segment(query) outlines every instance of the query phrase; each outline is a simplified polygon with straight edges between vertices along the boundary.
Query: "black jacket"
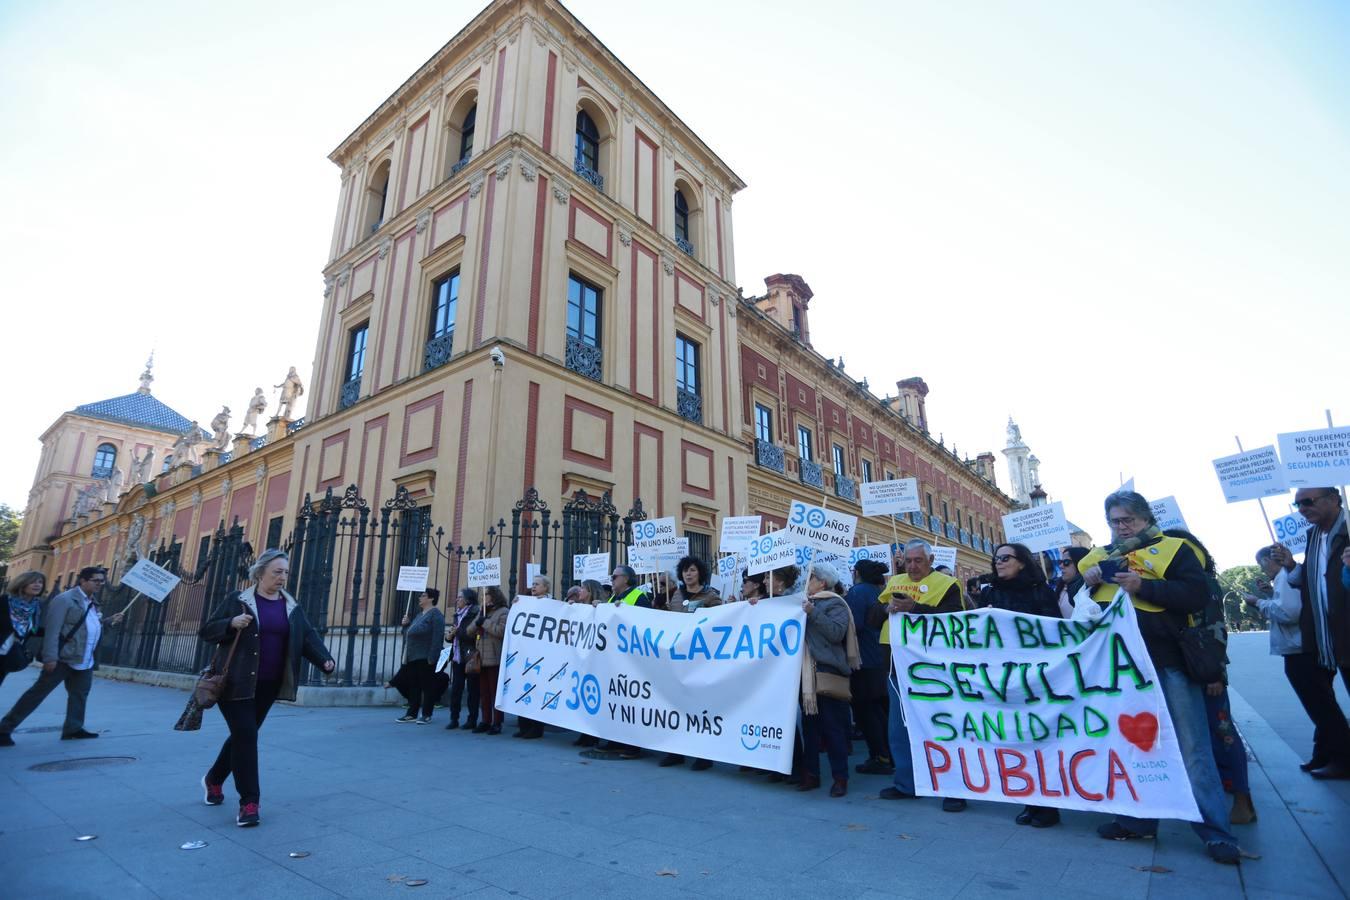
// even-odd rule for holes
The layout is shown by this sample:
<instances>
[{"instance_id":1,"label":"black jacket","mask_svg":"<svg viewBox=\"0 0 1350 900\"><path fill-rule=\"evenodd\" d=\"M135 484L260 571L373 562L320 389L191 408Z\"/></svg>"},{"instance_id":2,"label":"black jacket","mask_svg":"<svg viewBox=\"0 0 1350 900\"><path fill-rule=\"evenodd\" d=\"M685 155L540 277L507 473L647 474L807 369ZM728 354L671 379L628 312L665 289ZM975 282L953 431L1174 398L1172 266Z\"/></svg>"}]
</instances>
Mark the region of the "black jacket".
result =
<instances>
[{"instance_id":1,"label":"black jacket","mask_svg":"<svg viewBox=\"0 0 1350 900\"><path fill-rule=\"evenodd\" d=\"M209 619L200 629L199 635L205 642L220 645L219 659L223 663L236 634L229 624L235 616L245 612L252 616L252 622L241 632L230 666L223 700L243 700L255 697L260 637L254 588L250 587L241 592L232 592L212 611ZM302 657L320 668L332 658L314 627L310 624L302 607L284 590L289 626L287 657L283 665L283 680L277 699L292 700L296 699Z\"/></svg>"},{"instance_id":2,"label":"black jacket","mask_svg":"<svg viewBox=\"0 0 1350 900\"><path fill-rule=\"evenodd\" d=\"M1327 602L1329 626L1336 663L1341 668L1350 667L1350 600L1343 584L1341 574L1343 566L1341 559L1348 542L1346 530L1342 524L1332 536L1323 591ZM1317 646L1312 606L1307 584L1310 575L1305 566L1303 583L1298 588L1302 602L1299 623L1302 636L1302 652L1317 655ZM1313 537L1313 525L1308 534L1309 542Z\"/></svg>"},{"instance_id":3,"label":"black jacket","mask_svg":"<svg viewBox=\"0 0 1350 900\"><path fill-rule=\"evenodd\" d=\"M978 595L976 602L982 607L990 607L1024 615L1034 615L1060 618L1057 596L1045 582L1021 576L1026 573L1019 573L1019 577L1008 580L996 580Z\"/></svg>"},{"instance_id":4,"label":"black jacket","mask_svg":"<svg viewBox=\"0 0 1350 900\"><path fill-rule=\"evenodd\" d=\"M1202 564L1190 546L1182 545L1161 579L1143 580L1138 600L1162 607L1162 612L1152 612L1136 609L1139 629L1156 668L1185 668L1180 648L1180 632L1188 625L1188 615L1201 614L1212 599L1208 578Z\"/></svg>"}]
</instances>

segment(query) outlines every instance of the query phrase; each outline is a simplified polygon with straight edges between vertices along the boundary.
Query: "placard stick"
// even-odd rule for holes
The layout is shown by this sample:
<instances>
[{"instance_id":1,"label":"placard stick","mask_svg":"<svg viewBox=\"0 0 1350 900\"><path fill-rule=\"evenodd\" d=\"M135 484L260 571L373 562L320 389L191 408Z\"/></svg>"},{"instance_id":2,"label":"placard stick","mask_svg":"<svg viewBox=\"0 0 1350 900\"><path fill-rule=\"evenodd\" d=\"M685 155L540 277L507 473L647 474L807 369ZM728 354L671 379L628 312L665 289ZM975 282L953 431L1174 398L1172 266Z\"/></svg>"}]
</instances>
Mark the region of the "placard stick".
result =
<instances>
[{"instance_id":1,"label":"placard stick","mask_svg":"<svg viewBox=\"0 0 1350 900\"><path fill-rule=\"evenodd\" d=\"M1347 505L1347 490L1345 485L1341 485L1340 489L1343 513L1348 509L1350 509ZM1326 408L1325 413L1328 428L1335 427L1332 418L1330 410ZM1346 514L1346 524L1347 536L1350 536L1350 514Z\"/></svg>"},{"instance_id":2,"label":"placard stick","mask_svg":"<svg viewBox=\"0 0 1350 900\"><path fill-rule=\"evenodd\" d=\"M115 615L119 616L124 616L134 603L142 596L141 592L137 591L125 607L120 612Z\"/></svg>"},{"instance_id":3,"label":"placard stick","mask_svg":"<svg viewBox=\"0 0 1350 900\"><path fill-rule=\"evenodd\" d=\"M1268 516L1264 506L1264 498L1258 498L1258 502L1263 519L1267 527L1269 536L1271 537L1272 545L1278 543ZM1245 452L1239 437L1235 435L1235 440L1240 453Z\"/></svg>"}]
</instances>

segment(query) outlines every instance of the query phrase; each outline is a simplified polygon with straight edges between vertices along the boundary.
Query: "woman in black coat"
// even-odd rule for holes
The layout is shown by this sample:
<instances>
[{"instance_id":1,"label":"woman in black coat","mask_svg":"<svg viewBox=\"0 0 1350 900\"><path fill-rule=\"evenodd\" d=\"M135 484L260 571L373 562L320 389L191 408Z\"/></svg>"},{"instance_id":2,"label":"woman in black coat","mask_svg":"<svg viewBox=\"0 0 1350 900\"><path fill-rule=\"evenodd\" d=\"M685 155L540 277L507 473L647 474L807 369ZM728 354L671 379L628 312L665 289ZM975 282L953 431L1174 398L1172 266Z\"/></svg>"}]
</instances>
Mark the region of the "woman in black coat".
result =
<instances>
[{"instance_id":1,"label":"woman in black coat","mask_svg":"<svg viewBox=\"0 0 1350 900\"><path fill-rule=\"evenodd\" d=\"M236 824L242 827L258 826L260 794L256 735L275 700L295 700L302 657L329 674L335 669L334 661L302 609L283 588L289 574L289 560L284 550L270 549L263 552L248 572L255 585L229 595L213 612L199 632L205 642L226 646L238 639L229 666L225 691L218 704L230 732L212 766L202 780L207 806L224 803L223 783L232 773L241 803ZM229 653L228 646L221 647L221 653Z\"/></svg>"},{"instance_id":2,"label":"woman in black coat","mask_svg":"<svg viewBox=\"0 0 1350 900\"><path fill-rule=\"evenodd\" d=\"M1000 544L995 550L993 558L993 583L978 596L980 605L1020 614L1060 618L1059 600L1046 582L1044 571L1025 544ZM1052 807L1027 806L1014 820L1019 824L1045 828L1060 824L1059 810Z\"/></svg>"}]
</instances>

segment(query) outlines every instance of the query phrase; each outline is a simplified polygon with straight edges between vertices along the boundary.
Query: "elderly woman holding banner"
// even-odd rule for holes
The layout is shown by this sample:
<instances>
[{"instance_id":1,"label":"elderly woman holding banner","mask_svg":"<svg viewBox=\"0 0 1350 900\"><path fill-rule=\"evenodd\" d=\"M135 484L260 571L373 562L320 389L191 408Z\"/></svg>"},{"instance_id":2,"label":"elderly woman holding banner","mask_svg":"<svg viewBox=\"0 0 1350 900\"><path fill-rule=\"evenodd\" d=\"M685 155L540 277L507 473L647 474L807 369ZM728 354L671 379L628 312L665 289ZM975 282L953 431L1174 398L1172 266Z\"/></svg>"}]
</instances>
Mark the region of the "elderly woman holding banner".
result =
<instances>
[{"instance_id":1,"label":"elderly woman holding banner","mask_svg":"<svg viewBox=\"0 0 1350 900\"><path fill-rule=\"evenodd\" d=\"M1187 541L1162 534L1147 499L1132 491L1119 491L1108 496L1103 504L1114 541L1105 548L1094 548L1078 565L1094 602L1106 606L1123 590L1136 610L1139 628L1162 687L1163 698L1174 726L1181 754L1202 821L1191 824L1214 861L1229 865L1240 865L1241 854L1230 828L1229 814L1212 750L1202 683L1191 676L1186 667L1180 636L1190 617L1202 614L1210 600L1210 590L1202 564ZM1101 837L1118 841L1154 838L1158 821L1120 816L1097 829Z\"/></svg>"},{"instance_id":2,"label":"elderly woman holding banner","mask_svg":"<svg viewBox=\"0 0 1350 900\"><path fill-rule=\"evenodd\" d=\"M847 795L850 680L853 671L861 666L856 632L850 608L832 588L840 581L837 571L829 564L817 563L811 567L807 582L807 597L801 606L806 616L805 641L808 652L804 654L801 687L802 722L800 736L802 773L798 791L810 791L821 786L819 755L822 745L828 754L833 781L829 793L832 798Z\"/></svg>"}]
</instances>

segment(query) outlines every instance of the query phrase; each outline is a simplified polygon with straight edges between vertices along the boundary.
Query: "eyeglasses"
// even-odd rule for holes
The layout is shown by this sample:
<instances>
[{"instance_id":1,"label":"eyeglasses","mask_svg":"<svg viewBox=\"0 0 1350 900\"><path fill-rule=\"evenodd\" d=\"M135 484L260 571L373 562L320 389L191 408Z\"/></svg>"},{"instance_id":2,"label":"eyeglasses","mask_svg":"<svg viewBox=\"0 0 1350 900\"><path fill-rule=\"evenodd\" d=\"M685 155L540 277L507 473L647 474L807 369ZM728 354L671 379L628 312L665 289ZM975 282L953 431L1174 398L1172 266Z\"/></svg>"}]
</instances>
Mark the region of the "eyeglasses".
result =
<instances>
[{"instance_id":1,"label":"eyeglasses","mask_svg":"<svg viewBox=\"0 0 1350 900\"><path fill-rule=\"evenodd\" d=\"M1016 558L1016 556L1012 554L999 554L994 557L994 563L1005 563Z\"/></svg>"},{"instance_id":2,"label":"eyeglasses","mask_svg":"<svg viewBox=\"0 0 1350 900\"><path fill-rule=\"evenodd\" d=\"M1330 492L1317 497L1296 499L1293 504L1300 508L1311 508L1317 501L1331 497L1336 496L1336 492Z\"/></svg>"},{"instance_id":3,"label":"eyeglasses","mask_svg":"<svg viewBox=\"0 0 1350 900\"><path fill-rule=\"evenodd\" d=\"M1133 516L1109 518L1108 521L1109 525L1113 527L1125 527L1130 525L1139 521L1138 517Z\"/></svg>"}]
</instances>

